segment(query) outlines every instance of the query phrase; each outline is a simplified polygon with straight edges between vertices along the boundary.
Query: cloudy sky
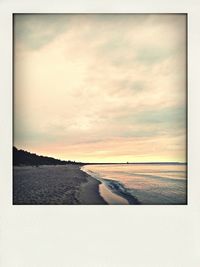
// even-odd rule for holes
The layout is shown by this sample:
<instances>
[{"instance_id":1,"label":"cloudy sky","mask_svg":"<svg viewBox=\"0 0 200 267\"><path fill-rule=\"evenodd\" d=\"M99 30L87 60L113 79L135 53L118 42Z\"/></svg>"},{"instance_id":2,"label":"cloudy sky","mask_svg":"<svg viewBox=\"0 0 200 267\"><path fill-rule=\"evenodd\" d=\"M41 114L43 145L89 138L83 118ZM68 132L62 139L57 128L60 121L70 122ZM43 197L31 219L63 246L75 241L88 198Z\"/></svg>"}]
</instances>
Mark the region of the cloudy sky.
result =
<instances>
[{"instance_id":1,"label":"cloudy sky","mask_svg":"<svg viewBox=\"0 0 200 267\"><path fill-rule=\"evenodd\" d=\"M86 162L163 161L185 161L186 117L186 67L185 44L186 34L185 30L186 22L186 17L182 15L91 15L15 15L14 24L14 144L19 148L40 154L52 156L59 158Z\"/></svg>"}]
</instances>

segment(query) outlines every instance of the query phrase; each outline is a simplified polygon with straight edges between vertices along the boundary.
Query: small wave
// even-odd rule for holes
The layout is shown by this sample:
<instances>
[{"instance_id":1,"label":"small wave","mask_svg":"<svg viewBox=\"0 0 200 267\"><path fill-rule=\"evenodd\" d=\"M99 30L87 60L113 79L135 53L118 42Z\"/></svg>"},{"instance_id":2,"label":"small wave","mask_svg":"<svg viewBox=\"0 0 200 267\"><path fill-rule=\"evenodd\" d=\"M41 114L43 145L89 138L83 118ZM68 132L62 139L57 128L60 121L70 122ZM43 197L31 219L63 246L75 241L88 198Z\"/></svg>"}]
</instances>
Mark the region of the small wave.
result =
<instances>
[{"instance_id":1,"label":"small wave","mask_svg":"<svg viewBox=\"0 0 200 267\"><path fill-rule=\"evenodd\" d=\"M114 193L126 199L129 203L130 204L140 204L139 200L129 192L128 191L123 185L123 184L117 181L113 180L106 179L102 179L105 185Z\"/></svg>"},{"instance_id":2,"label":"small wave","mask_svg":"<svg viewBox=\"0 0 200 267\"><path fill-rule=\"evenodd\" d=\"M128 191L123 185L123 184L115 180L110 180L99 175L99 173L94 172L83 167L82 166L81 170L87 173L93 177L98 180L106 186L112 192L117 195L122 197L128 201L130 205L131 204L140 204L139 200Z\"/></svg>"}]
</instances>

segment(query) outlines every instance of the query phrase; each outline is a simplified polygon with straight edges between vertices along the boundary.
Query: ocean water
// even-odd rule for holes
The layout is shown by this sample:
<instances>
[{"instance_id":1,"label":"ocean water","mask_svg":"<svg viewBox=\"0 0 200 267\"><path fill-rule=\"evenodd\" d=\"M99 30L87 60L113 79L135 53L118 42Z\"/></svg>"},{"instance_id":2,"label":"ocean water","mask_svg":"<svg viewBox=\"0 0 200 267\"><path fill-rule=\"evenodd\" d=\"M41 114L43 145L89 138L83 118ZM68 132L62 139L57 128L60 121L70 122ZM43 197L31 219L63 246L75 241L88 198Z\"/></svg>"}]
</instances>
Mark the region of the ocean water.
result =
<instances>
[{"instance_id":1,"label":"ocean water","mask_svg":"<svg viewBox=\"0 0 200 267\"><path fill-rule=\"evenodd\" d=\"M101 195L106 200L108 204L187 204L187 191L186 164L110 164L106 165L86 165L82 167L82 170L86 172L95 178L101 181L99 189Z\"/></svg>"}]
</instances>

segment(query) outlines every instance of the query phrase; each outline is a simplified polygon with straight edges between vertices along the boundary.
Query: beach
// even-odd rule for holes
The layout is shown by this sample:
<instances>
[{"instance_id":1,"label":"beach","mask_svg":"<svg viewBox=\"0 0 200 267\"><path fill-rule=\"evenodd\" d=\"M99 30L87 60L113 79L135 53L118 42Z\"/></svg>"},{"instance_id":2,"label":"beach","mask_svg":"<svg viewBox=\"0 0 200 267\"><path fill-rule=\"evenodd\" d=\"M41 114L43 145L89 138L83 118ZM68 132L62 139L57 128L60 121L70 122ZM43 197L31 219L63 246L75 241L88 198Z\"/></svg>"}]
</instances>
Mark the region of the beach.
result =
<instances>
[{"instance_id":1,"label":"beach","mask_svg":"<svg viewBox=\"0 0 200 267\"><path fill-rule=\"evenodd\" d=\"M90 205L107 204L104 199L100 196L99 191L99 186L100 182L86 173L80 170L81 165L75 164L61 165L63 166L58 165L56 166L52 165L48 166L22 166L13 168L13 204L24 205L28 204L39 205L62 205L81 204Z\"/></svg>"},{"instance_id":2,"label":"beach","mask_svg":"<svg viewBox=\"0 0 200 267\"><path fill-rule=\"evenodd\" d=\"M26 204L55 205L96 205L100 204L121 205L125 205L130 204L134 205L141 204L187 204L187 193L186 164L106 164L88 165L78 164L66 164L64 165L50 165L28 166L15 166L13 170L14 171L13 182L13 204L26 205Z\"/></svg>"}]
</instances>

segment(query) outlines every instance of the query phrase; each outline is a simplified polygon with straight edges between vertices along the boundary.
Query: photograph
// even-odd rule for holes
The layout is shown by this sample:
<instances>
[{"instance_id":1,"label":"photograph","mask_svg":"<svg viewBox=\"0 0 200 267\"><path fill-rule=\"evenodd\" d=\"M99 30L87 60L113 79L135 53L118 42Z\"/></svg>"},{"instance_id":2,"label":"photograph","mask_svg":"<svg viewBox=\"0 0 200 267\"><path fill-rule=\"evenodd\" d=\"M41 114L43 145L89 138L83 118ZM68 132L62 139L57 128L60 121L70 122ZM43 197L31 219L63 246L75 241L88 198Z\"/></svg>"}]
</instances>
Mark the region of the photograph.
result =
<instances>
[{"instance_id":1,"label":"photograph","mask_svg":"<svg viewBox=\"0 0 200 267\"><path fill-rule=\"evenodd\" d=\"M187 190L188 179L187 170L187 14L180 13L13 13L13 54L13 154L12 205L188 205Z\"/></svg>"}]
</instances>

